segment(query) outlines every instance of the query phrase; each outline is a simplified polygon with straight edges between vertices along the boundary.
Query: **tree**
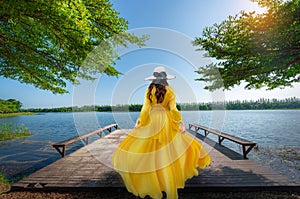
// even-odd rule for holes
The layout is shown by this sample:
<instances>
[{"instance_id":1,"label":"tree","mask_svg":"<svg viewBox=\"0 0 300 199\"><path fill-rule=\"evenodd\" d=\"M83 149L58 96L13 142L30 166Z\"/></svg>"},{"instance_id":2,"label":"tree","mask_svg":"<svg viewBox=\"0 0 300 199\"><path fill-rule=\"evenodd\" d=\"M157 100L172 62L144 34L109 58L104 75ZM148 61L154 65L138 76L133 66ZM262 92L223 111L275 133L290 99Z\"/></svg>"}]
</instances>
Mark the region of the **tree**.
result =
<instances>
[{"instance_id":1,"label":"tree","mask_svg":"<svg viewBox=\"0 0 300 199\"><path fill-rule=\"evenodd\" d=\"M6 100L0 99L0 113L10 113L19 112L21 110L22 104L20 101L14 99L10 99Z\"/></svg>"},{"instance_id":2,"label":"tree","mask_svg":"<svg viewBox=\"0 0 300 199\"><path fill-rule=\"evenodd\" d=\"M20 101L13 99L8 99L7 101L11 103L14 108L13 107L14 112L17 112L21 110L22 104Z\"/></svg>"},{"instance_id":3,"label":"tree","mask_svg":"<svg viewBox=\"0 0 300 199\"><path fill-rule=\"evenodd\" d=\"M206 50L208 56L216 59L218 61L200 68L196 72L202 75L198 80L212 83L204 89L214 90L222 87L227 90L236 85L239 85L243 80L247 83L245 88L260 88L266 86L269 90L278 87L292 86L292 83L300 81L300 0L294 0L286 1L280 0L254 0L261 6L266 8L266 12L258 15L254 12L247 13L242 11L235 16L230 16L225 20L219 24L215 24L211 27L206 27L203 32L202 37L196 38L193 42L194 45L200 47L199 50Z\"/></svg>"},{"instance_id":4,"label":"tree","mask_svg":"<svg viewBox=\"0 0 300 199\"><path fill-rule=\"evenodd\" d=\"M0 0L0 76L17 80L23 83L31 84L38 88L52 91L54 93L66 93L66 82L78 83L78 78L93 79L93 75L97 73L105 73L111 76L117 76L121 73L113 67L115 63L114 60L119 58L115 51L118 46L127 46L130 44L142 45L146 38L144 37L139 38L132 34L126 33L128 23L125 19L118 16L119 13L114 10L108 0L94 0L84 1L80 0L64 1L55 0L51 1L30 0L26 1L18 0L13 1L9 0ZM98 57L89 57L89 61L82 65L88 54L96 49L102 48L96 52Z\"/></svg>"}]
</instances>

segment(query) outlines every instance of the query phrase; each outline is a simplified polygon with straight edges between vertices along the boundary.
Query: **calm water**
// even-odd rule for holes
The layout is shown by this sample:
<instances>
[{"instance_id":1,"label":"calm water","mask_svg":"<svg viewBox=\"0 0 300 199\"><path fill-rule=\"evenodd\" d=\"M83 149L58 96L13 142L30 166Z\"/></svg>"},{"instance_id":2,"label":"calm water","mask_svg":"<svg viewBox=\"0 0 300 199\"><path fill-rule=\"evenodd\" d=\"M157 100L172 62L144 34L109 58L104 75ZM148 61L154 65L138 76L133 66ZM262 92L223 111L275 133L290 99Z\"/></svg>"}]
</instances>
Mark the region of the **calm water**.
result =
<instances>
[{"instance_id":1,"label":"calm water","mask_svg":"<svg viewBox=\"0 0 300 199\"><path fill-rule=\"evenodd\" d=\"M197 123L224 131L224 132L242 137L258 143L259 151L253 151L249 157L261 163L266 164L278 171L288 175L293 180L299 181L300 176L299 172L300 168L299 140L300 130L300 110L249 110L245 111L181 111L187 127L189 123ZM119 124L120 128L132 128L139 114L138 112L128 113L124 112L120 113L106 113L92 112L90 113L46 113L27 116L21 116L9 118L0 118L0 122L23 124L29 128L33 135L24 139L16 139L12 141L0 142L0 171L11 179L30 173L60 158L60 156L50 144L73 137L79 134L83 134L96 129L115 122ZM224 140L224 145L237 151L241 148L236 144ZM67 154L83 146L82 142L78 142L69 147ZM213 135L212 139L217 140Z\"/></svg>"}]
</instances>

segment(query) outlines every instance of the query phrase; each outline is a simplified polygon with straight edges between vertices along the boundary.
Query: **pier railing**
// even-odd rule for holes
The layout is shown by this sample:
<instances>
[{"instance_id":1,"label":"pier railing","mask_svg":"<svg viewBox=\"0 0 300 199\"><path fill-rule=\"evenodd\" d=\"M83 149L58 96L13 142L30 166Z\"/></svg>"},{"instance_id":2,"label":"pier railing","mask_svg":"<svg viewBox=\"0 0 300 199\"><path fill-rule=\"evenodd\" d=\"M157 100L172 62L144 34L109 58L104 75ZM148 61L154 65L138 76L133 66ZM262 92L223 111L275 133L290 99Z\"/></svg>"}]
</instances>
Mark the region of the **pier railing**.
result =
<instances>
[{"instance_id":1,"label":"pier railing","mask_svg":"<svg viewBox=\"0 0 300 199\"><path fill-rule=\"evenodd\" d=\"M234 142L239 144L242 145L244 159L247 159L247 155L256 145L256 143L236 136L225 133L215 129L210 128L197 124L189 124L189 128L191 131L192 127L193 127L196 133L197 132L200 130L203 130L205 138L209 133L211 133L218 136L218 142L221 146L222 141L225 139L227 139Z\"/></svg>"},{"instance_id":2,"label":"pier railing","mask_svg":"<svg viewBox=\"0 0 300 199\"><path fill-rule=\"evenodd\" d=\"M72 138L56 143L52 145L60 154L63 158L65 155L66 150L66 146L67 146L75 142L80 141L84 141L86 145L87 143L88 145L88 138L93 135L97 134L100 138L101 136L102 138L104 130L105 131L112 132L112 128L118 129L118 124L113 124L109 125L91 132L78 136L76 136Z\"/></svg>"}]
</instances>

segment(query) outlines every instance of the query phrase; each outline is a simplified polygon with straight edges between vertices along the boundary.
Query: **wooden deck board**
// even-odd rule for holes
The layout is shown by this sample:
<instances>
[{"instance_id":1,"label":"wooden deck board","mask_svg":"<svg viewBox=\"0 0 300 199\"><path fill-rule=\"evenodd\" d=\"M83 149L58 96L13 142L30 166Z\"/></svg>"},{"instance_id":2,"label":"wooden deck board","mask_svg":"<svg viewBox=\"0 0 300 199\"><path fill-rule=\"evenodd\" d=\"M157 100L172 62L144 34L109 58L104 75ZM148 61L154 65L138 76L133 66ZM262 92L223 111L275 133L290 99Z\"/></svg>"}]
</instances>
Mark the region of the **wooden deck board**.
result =
<instances>
[{"instance_id":1,"label":"wooden deck board","mask_svg":"<svg viewBox=\"0 0 300 199\"><path fill-rule=\"evenodd\" d=\"M12 185L12 190L25 189L56 189L99 188L124 187L120 178L116 172L112 169L111 156L116 147L127 134L129 130L124 129L122 130L117 130L106 136L66 156L26 177ZM202 141L200 136L199 140L209 153L212 161L210 166L203 170L199 170L199 175L186 181L186 188L196 190L213 188L213 190L222 189L231 190L237 188L256 190L268 188L270 190L274 189L278 191L278 188L289 190L300 190L300 184L291 181L286 177L274 172L269 168L258 164L250 160L243 159L242 155L235 153L224 147L216 145L212 141L205 139L209 144Z\"/></svg>"}]
</instances>

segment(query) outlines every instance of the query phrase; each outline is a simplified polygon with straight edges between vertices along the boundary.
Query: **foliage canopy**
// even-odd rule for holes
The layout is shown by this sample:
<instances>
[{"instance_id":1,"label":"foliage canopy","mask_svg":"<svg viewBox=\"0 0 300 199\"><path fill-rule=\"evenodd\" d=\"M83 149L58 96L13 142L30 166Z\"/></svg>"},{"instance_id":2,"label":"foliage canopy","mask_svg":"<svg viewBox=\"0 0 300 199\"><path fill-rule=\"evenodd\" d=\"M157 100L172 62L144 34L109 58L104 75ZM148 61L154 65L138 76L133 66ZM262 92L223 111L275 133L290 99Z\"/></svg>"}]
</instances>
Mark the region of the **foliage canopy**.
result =
<instances>
[{"instance_id":1,"label":"foliage canopy","mask_svg":"<svg viewBox=\"0 0 300 199\"><path fill-rule=\"evenodd\" d=\"M52 91L54 93L66 93L66 82L78 83L77 78L92 79L94 74L99 73L105 73L111 76L117 76L121 73L113 67L115 63L114 60L119 58L116 52L116 47L121 46L127 46L131 44L143 45L145 37L139 38L132 34L126 33L128 23L125 19L118 16L119 13L114 10L108 0L94 0L84 1L80 0L64 1L55 0L53 1L25 1L19 0L15 1L7 0L1 0L0 5L0 76L17 80L23 83L31 84L38 88ZM89 61L82 65L87 56L90 52L95 50L96 47L101 49Z\"/></svg>"},{"instance_id":2,"label":"foliage canopy","mask_svg":"<svg viewBox=\"0 0 300 199\"><path fill-rule=\"evenodd\" d=\"M217 59L217 61L208 65L201 67L197 71L201 76L198 80L211 83L204 89L213 90L220 88L229 89L245 80L247 89L256 88L260 88L265 86L269 89L273 89L279 87L292 86L292 83L300 81L300 0L294 0L286 1L280 0L251 0L256 2L261 6L266 8L265 12L261 14L257 14L254 12L247 13L242 11L235 16L230 16L225 20L219 24L215 24L211 27L206 27L203 32L202 37L196 38L193 42L194 45L199 47L199 50L207 50L207 56Z\"/></svg>"}]
</instances>

